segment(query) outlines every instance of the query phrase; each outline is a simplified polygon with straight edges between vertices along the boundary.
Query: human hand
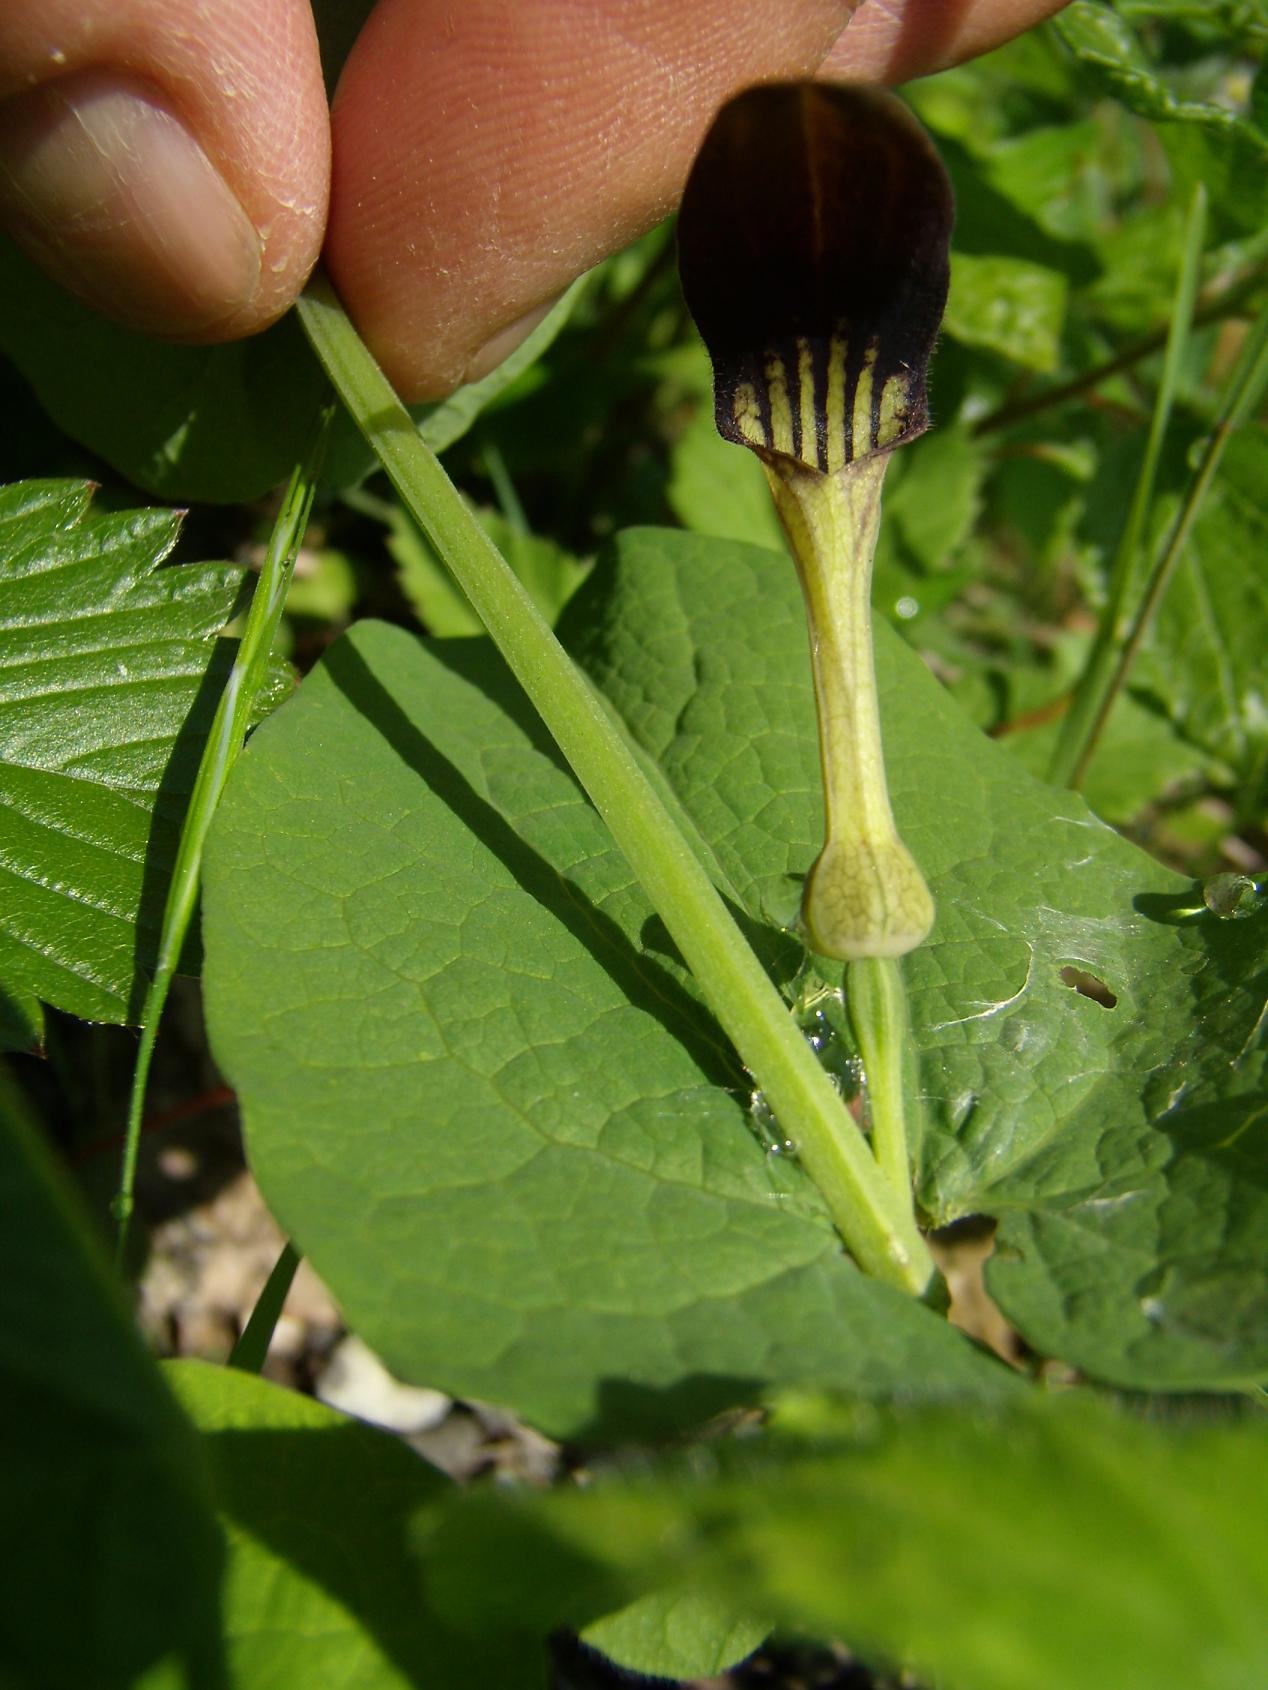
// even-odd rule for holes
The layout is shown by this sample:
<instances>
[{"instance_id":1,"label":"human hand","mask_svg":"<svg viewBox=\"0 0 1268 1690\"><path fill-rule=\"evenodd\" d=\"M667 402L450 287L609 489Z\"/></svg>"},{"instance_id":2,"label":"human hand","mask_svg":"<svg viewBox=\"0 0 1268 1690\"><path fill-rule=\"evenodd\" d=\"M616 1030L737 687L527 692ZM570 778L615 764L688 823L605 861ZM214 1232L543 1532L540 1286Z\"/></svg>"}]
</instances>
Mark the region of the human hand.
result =
<instances>
[{"instance_id":1,"label":"human hand","mask_svg":"<svg viewBox=\"0 0 1268 1690\"><path fill-rule=\"evenodd\" d=\"M115 320L174 340L221 341L256 333L288 309L322 250L344 304L406 399L436 398L491 369L522 340L571 280L673 210L700 137L719 103L752 81L819 74L895 83L991 48L1058 9L1063 0L864 0L853 18L848 0L378 0L349 57L328 116L309 0L7 0L0 14L0 218L52 276Z\"/></svg>"}]
</instances>

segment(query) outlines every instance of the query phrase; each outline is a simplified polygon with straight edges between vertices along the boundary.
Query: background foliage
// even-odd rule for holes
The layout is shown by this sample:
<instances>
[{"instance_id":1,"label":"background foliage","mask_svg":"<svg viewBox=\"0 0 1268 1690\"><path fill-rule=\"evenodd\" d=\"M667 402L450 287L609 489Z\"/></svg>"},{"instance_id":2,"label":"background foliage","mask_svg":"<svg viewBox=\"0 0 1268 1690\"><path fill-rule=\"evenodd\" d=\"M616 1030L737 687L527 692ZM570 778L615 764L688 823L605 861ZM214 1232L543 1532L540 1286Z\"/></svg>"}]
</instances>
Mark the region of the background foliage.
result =
<instances>
[{"instance_id":1,"label":"background foliage","mask_svg":"<svg viewBox=\"0 0 1268 1690\"><path fill-rule=\"evenodd\" d=\"M1090 648L1147 430L1193 184L1210 197L1199 305L1145 536L1155 549L1182 501L1229 369L1268 296L1268 10L1262 0L1075 1L1049 27L907 92L951 169L959 209L946 328L934 368L934 431L892 467L875 589L894 804L939 896L939 928L908 968L926 1119L916 1198L931 1225L985 1213L999 1225L988 1286L1026 1345L1027 1381L968 1345L935 1313L860 1277L839 1252L813 1189L785 1153L646 902L430 547L345 424L288 608L283 643L304 682L254 737L230 787L207 860L205 986L215 1055L242 1098L252 1162L271 1206L326 1276L351 1322L408 1378L498 1400L583 1446L598 1483L516 1498L459 1493L390 1441L262 1381L183 1360L162 1380L131 1334L61 1161L121 1120L115 1024L135 1022L178 826L231 644L220 638L324 386L293 322L244 347L181 352L111 330L58 296L4 246L0 447L0 502L0 986L6 1211L5 1413L32 1456L3 1503L23 1573L0 1608L5 1670L16 1684L312 1683L379 1685L543 1684L545 1633L568 1625L629 1664L679 1677L723 1668L776 1620L963 1688L1258 1683L1268 1559L1262 1512L1264 1421L1246 1390L1268 1373L1264 1047L1266 940L1268 427L1256 414L1231 443L1147 644L1089 768L1084 801L1043 783L1063 701ZM846 1086L858 1077L834 979L786 930L816 838L817 774L796 588L755 462L714 435L707 363L679 300L667 227L598 269L507 370L420 420L475 511L629 731L803 1023ZM762 1435L652 1448L722 1409L775 1399ZM189 519L135 508L148 494L194 502ZM331 62L355 8L329 8ZM293 689L279 665L259 715Z\"/></svg>"}]
</instances>

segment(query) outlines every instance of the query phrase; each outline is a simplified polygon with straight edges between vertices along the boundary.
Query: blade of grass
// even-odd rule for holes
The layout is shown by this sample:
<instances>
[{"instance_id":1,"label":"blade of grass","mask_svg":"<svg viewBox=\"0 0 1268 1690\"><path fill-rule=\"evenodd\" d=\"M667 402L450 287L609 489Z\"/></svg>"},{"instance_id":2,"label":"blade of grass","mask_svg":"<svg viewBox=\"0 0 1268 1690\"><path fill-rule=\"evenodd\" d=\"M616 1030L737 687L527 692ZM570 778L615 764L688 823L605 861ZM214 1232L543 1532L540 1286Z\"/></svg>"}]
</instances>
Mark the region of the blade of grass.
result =
<instances>
[{"instance_id":1,"label":"blade of grass","mask_svg":"<svg viewBox=\"0 0 1268 1690\"><path fill-rule=\"evenodd\" d=\"M1131 504L1111 569L1107 606L1085 668L1076 685L1047 774L1053 784L1078 786L1117 690L1112 683L1131 622L1142 537L1153 499L1158 463L1171 416L1181 366L1191 333L1206 223L1206 193L1200 182L1194 190L1187 219L1184 247L1158 389L1145 450Z\"/></svg>"},{"instance_id":2,"label":"blade of grass","mask_svg":"<svg viewBox=\"0 0 1268 1690\"><path fill-rule=\"evenodd\" d=\"M228 1359L227 1366L258 1374L262 1369L275 1328L302 1257L289 1240L284 1246L268 1277L249 1318Z\"/></svg>"},{"instance_id":3,"label":"blade of grass","mask_svg":"<svg viewBox=\"0 0 1268 1690\"><path fill-rule=\"evenodd\" d=\"M252 705L262 685L271 647L313 501L318 460L329 419L327 411L307 464L294 472L276 522L249 609L242 638L214 718L183 824L163 917L155 971L144 1000L140 1037L132 1082L118 1190L111 1207L116 1223L116 1258L123 1261L134 1204L134 1186L145 1093L161 1016L197 899L203 851L209 826L230 770L245 739Z\"/></svg>"},{"instance_id":4,"label":"blade of grass","mask_svg":"<svg viewBox=\"0 0 1268 1690\"><path fill-rule=\"evenodd\" d=\"M1082 779L1114 701L1122 689L1186 545L1193 526L1216 475L1229 440L1258 403L1268 383L1268 307L1264 308L1227 385L1218 418L1162 551L1152 571L1108 682L1071 779L1075 786Z\"/></svg>"},{"instance_id":5,"label":"blade of grass","mask_svg":"<svg viewBox=\"0 0 1268 1690\"><path fill-rule=\"evenodd\" d=\"M864 1271L919 1296L934 1277L932 1260L914 1222L910 1193L895 1193L704 870L583 676L573 665L526 592L465 506L346 316L329 282L319 273L299 302L300 321L349 413L376 453L407 507L447 564L566 757L669 930L716 1015L821 1192L840 1234Z\"/></svg>"}]
</instances>

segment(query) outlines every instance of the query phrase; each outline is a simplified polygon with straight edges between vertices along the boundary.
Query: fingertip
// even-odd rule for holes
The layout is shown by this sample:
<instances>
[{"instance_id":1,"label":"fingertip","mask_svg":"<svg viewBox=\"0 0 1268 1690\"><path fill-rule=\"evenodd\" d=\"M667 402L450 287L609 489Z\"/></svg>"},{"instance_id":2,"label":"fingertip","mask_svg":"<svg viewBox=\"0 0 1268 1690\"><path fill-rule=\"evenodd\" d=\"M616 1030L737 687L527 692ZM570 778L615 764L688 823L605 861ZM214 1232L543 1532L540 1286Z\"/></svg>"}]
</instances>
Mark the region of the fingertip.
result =
<instances>
[{"instance_id":1,"label":"fingertip","mask_svg":"<svg viewBox=\"0 0 1268 1690\"><path fill-rule=\"evenodd\" d=\"M66 0L13 0L0 23L0 213L11 233L56 280L116 321L159 337L193 341L230 340L266 327L293 302L320 252L328 194L329 132L314 29L307 0L224 0L215 7L190 6L186 0L115 0L93 7Z\"/></svg>"},{"instance_id":2,"label":"fingertip","mask_svg":"<svg viewBox=\"0 0 1268 1690\"><path fill-rule=\"evenodd\" d=\"M171 338L212 338L250 312L260 290L263 242L241 204L198 142L154 86L137 77L103 69L75 72L8 101L0 111L0 199L14 232L51 277L123 325Z\"/></svg>"},{"instance_id":3,"label":"fingertip","mask_svg":"<svg viewBox=\"0 0 1268 1690\"><path fill-rule=\"evenodd\" d=\"M1065 5L1068 0L905 0L900 6L878 0L865 0L822 64L819 74L828 79L875 82L891 86L933 73L990 50L1039 23Z\"/></svg>"},{"instance_id":4,"label":"fingertip","mask_svg":"<svg viewBox=\"0 0 1268 1690\"><path fill-rule=\"evenodd\" d=\"M510 323L500 328L468 358L459 381L460 385L480 380L497 368L541 325L562 296L557 293L539 305L533 307Z\"/></svg>"},{"instance_id":5,"label":"fingertip","mask_svg":"<svg viewBox=\"0 0 1268 1690\"><path fill-rule=\"evenodd\" d=\"M664 217L675 205L699 137L722 99L755 78L807 74L817 65L850 14L850 0L692 0L649 0L628 10L590 0L467 0L461 9L443 0L380 0L344 69L333 106L334 166L326 260L339 292L388 375L407 399L439 398L489 365L490 343L503 357L575 277Z\"/></svg>"}]
</instances>

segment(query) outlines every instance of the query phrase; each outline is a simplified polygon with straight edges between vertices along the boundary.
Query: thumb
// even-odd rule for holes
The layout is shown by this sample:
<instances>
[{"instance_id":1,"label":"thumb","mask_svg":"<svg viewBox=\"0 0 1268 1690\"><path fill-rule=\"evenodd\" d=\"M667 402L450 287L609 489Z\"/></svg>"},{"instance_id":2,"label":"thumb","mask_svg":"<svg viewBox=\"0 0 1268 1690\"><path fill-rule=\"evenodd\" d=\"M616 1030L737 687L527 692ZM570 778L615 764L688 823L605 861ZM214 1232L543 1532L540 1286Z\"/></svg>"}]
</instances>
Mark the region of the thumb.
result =
<instances>
[{"instance_id":1,"label":"thumb","mask_svg":"<svg viewBox=\"0 0 1268 1690\"><path fill-rule=\"evenodd\" d=\"M164 337L211 341L258 331L283 312L299 291L321 248L328 192L329 127L313 23L308 0L220 0L210 6L183 0L6 0L0 8L0 220L52 277L118 322Z\"/></svg>"}]
</instances>

